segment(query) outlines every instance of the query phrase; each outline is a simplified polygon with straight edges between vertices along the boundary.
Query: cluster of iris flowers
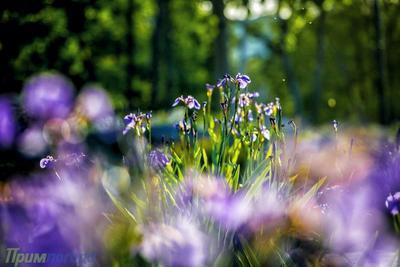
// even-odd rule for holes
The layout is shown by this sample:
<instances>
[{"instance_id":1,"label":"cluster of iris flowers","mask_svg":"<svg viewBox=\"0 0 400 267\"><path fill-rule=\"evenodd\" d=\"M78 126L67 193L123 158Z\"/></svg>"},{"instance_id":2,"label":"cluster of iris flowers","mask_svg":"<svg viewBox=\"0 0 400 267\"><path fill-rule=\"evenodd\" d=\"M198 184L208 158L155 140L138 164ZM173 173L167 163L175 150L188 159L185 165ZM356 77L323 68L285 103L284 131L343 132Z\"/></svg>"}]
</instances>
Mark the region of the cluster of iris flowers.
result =
<instances>
[{"instance_id":1,"label":"cluster of iris flowers","mask_svg":"<svg viewBox=\"0 0 400 267\"><path fill-rule=\"evenodd\" d=\"M77 256L74 261L62 262L58 266L233 266L397 266L400 262L399 238L400 230L400 159L399 146L375 136L366 136L354 130L341 129L336 120L328 134L302 138L295 123L286 119L279 98L263 104L260 93L252 91L250 77L240 73L235 76L226 74L214 85L206 84L206 95L203 103L191 95L177 97L171 106L182 116L176 123L177 138L165 136L160 143L152 138L154 132L151 112L130 113L122 119L114 112L105 90L93 85L84 87L76 97L73 85L60 74L42 74L27 81L19 103L26 119L23 126L10 98L0 98L0 145L4 151L16 150L19 154L36 162L36 167L26 178L19 174L2 186L2 230L6 247L18 247L22 252L79 253L95 252L96 258L84 262ZM115 154L116 145L120 154Z\"/></svg>"}]
</instances>

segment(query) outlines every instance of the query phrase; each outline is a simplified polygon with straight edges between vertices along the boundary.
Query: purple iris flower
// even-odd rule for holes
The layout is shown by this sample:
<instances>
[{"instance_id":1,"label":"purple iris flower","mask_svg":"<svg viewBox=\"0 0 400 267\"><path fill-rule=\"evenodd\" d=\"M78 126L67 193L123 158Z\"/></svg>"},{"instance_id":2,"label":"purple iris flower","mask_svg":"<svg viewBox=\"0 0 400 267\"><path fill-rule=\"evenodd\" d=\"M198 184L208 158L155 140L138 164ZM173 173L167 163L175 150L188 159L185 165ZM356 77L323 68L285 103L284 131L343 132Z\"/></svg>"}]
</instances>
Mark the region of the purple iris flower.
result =
<instances>
[{"instance_id":1,"label":"purple iris flower","mask_svg":"<svg viewBox=\"0 0 400 267\"><path fill-rule=\"evenodd\" d=\"M178 105L179 103L183 103L184 105L190 109L194 109L192 108L199 110L201 109L201 105L200 104L194 97L189 95L190 96L185 97L181 96L175 99L174 104L173 102L172 107L174 107Z\"/></svg>"},{"instance_id":2,"label":"purple iris flower","mask_svg":"<svg viewBox=\"0 0 400 267\"><path fill-rule=\"evenodd\" d=\"M144 133L146 130L146 121L150 120L151 116L151 113L144 114L140 112L136 114L131 113L125 116L124 119L125 128L123 131L124 136L130 129L134 129L138 130L139 133Z\"/></svg>"},{"instance_id":3,"label":"purple iris flower","mask_svg":"<svg viewBox=\"0 0 400 267\"><path fill-rule=\"evenodd\" d=\"M249 97L248 98L248 94L241 94L239 97L239 98L238 102L240 107L246 107L250 105L251 101Z\"/></svg>"},{"instance_id":4,"label":"purple iris flower","mask_svg":"<svg viewBox=\"0 0 400 267\"><path fill-rule=\"evenodd\" d=\"M222 79L219 80L216 86L219 87L223 87L227 86L228 83L233 81L232 75L231 77L229 74L225 74Z\"/></svg>"},{"instance_id":5,"label":"purple iris flower","mask_svg":"<svg viewBox=\"0 0 400 267\"><path fill-rule=\"evenodd\" d=\"M152 150L149 154L148 158L150 166L155 169L158 170L165 168L165 167L169 162L169 160L164 153L163 153L158 150Z\"/></svg>"},{"instance_id":6,"label":"purple iris flower","mask_svg":"<svg viewBox=\"0 0 400 267\"><path fill-rule=\"evenodd\" d=\"M243 89L247 87L247 85L251 83L251 78L250 80L249 76L239 73L238 73L235 78L237 83L238 83L240 88Z\"/></svg>"},{"instance_id":7,"label":"purple iris flower","mask_svg":"<svg viewBox=\"0 0 400 267\"><path fill-rule=\"evenodd\" d=\"M4 98L0 98L0 147L8 147L13 143L15 135L16 128L15 123L15 119L11 103L8 99Z\"/></svg>"},{"instance_id":8,"label":"purple iris flower","mask_svg":"<svg viewBox=\"0 0 400 267\"><path fill-rule=\"evenodd\" d=\"M23 89L23 106L28 115L41 120L45 120L56 117L61 118L67 117L73 106L74 94L74 90L73 86L65 77L58 74L41 74L28 80Z\"/></svg>"},{"instance_id":9,"label":"purple iris flower","mask_svg":"<svg viewBox=\"0 0 400 267\"><path fill-rule=\"evenodd\" d=\"M213 90L215 86L207 83L206 82L205 86L207 90L211 90L212 91Z\"/></svg>"},{"instance_id":10,"label":"purple iris flower","mask_svg":"<svg viewBox=\"0 0 400 267\"><path fill-rule=\"evenodd\" d=\"M400 192L398 192L393 195L391 193L387 198L385 203L386 207L390 212L393 216L399 214L400 210Z\"/></svg>"},{"instance_id":11,"label":"purple iris flower","mask_svg":"<svg viewBox=\"0 0 400 267\"><path fill-rule=\"evenodd\" d=\"M271 116L273 112L274 106L274 104L275 103L271 102L265 107L264 111L267 116Z\"/></svg>"},{"instance_id":12,"label":"purple iris flower","mask_svg":"<svg viewBox=\"0 0 400 267\"><path fill-rule=\"evenodd\" d=\"M259 103L255 103L256 110L258 114L264 114L268 116L271 116L273 112L274 108L274 104L275 103L271 102L267 104L267 105L263 103L257 104Z\"/></svg>"},{"instance_id":13,"label":"purple iris flower","mask_svg":"<svg viewBox=\"0 0 400 267\"><path fill-rule=\"evenodd\" d=\"M252 93L248 93L250 99L257 98L259 97L259 93L258 92L254 92Z\"/></svg>"},{"instance_id":14,"label":"purple iris flower","mask_svg":"<svg viewBox=\"0 0 400 267\"><path fill-rule=\"evenodd\" d=\"M243 93L239 95L239 98L238 103L240 107L246 107L251 105L253 101L254 98L259 97L259 93L257 92L253 92L255 93ZM234 103L235 101L235 97L232 102Z\"/></svg>"},{"instance_id":15,"label":"purple iris flower","mask_svg":"<svg viewBox=\"0 0 400 267\"><path fill-rule=\"evenodd\" d=\"M145 114L146 120L150 120L152 117L152 111L150 111Z\"/></svg>"}]
</instances>

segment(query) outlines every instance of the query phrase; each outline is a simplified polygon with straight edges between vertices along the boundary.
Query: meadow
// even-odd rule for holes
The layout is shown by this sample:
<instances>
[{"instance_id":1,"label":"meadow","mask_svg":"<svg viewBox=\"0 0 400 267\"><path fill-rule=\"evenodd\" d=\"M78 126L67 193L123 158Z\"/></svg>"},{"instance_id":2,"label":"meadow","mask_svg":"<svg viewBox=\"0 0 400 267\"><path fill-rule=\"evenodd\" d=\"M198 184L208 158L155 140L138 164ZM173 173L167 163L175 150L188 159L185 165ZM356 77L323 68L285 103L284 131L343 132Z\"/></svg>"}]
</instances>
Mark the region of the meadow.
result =
<instances>
[{"instance_id":1,"label":"meadow","mask_svg":"<svg viewBox=\"0 0 400 267\"><path fill-rule=\"evenodd\" d=\"M41 266L400 266L399 236L400 230L400 132L384 127L358 127L335 120L326 122L324 127L303 126L302 121L285 116L285 108L278 97L263 103L258 92L252 89L251 74L224 75L214 83L204 85L203 95L196 98L190 95L172 96L167 111L135 110L123 115L115 112L108 93L96 85L83 87L77 94L67 77L54 72L36 75L26 81L19 98L20 108L14 109L6 96L0 99L0 136L3 149L11 147L35 163L29 172L15 172L10 179L1 184L1 228L3 260L11 266L33 266L35 258L28 253L45 253ZM22 132L17 119L21 116L27 118ZM21 166L26 163L21 157Z\"/></svg>"}]
</instances>

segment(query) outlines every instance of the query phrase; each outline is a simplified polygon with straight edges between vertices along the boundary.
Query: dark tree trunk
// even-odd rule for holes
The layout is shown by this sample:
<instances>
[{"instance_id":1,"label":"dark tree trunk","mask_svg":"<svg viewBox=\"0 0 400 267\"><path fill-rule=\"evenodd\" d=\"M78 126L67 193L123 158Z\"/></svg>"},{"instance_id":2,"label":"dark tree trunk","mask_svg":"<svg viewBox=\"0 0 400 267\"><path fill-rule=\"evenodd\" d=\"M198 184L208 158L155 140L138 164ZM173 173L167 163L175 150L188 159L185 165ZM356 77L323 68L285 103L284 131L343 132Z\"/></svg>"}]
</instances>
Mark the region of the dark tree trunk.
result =
<instances>
[{"instance_id":1,"label":"dark tree trunk","mask_svg":"<svg viewBox=\"0 0 400 267\"><path fill-rule=\"evenodd\" d=\"M133 0L127 0L126 21L127 32L126 37L126 54L127 58L126 73L126 96L128 100L128 108L132 110L139 94L134 90L132 85L135 72L134 57L135 49L134 44L135 46L134 39L134 11L135 9Z\"/></svg>"},{"instance_id":2,"label":"dark tree trunk","mask_svg":"<svg viewBox=\"0 0 400 267\"><path fill-rule=\"evenodd\" d=\"M317 4L320 10L320 16L318 20L317 30L316 35L317 40L316 53L316 59L314 75L314 90L313 98L314 98L312 119L315 123L319 121L319 113L321 105L321 100L323 89L322 78L324 66L325 37L325 30L326 12L323 7L324 0L317 0Z\"/></svg>"},{"instance_id":3,"label":"dark tree trunk","mask_svg":"<svg viewBox=\"0 0 400 267\"><path fill-rule=\"evenodd\" d=\"M381 9L379 0L373 0L373 21L375 33L375 60L376 66L375 85L377 92L379 108L379 119L382 124L388 123L387 104L385 100L386 86L385 48L384 38L383 34L381 13Z\"/></svg>"},{"instance_id":4,"label":"dark tree trunk","mask_svg":"<svg viewBox=\"0 0 400 267\"><path fill-rule=\"evenodd\" d=\"M171 25L169 8L170 2L169 0L157 0L158 12L156 19L156 24L153 32L152 41L152 81L151 104L150 103L151 108L155 109L162 104L161 101L166 94L172 89L173 73L173 54L171 46L171 39L170 35Z\"/></svg>"},{"instance_id":5,"label":"dark tree trunk","mask_svg":"<svg viewBox=\"0 0 400 267\"><path fill-rule=\"evenodd\" d=\"M225 73L229 72L228 68L227 49L227 21L224 15L224 4L223 0L212 0L213 7L213 11L214 15L218 18L218 34L215 41L214 52L214 74L216 79L220 78Z\"/></svg>"}]
</instances>

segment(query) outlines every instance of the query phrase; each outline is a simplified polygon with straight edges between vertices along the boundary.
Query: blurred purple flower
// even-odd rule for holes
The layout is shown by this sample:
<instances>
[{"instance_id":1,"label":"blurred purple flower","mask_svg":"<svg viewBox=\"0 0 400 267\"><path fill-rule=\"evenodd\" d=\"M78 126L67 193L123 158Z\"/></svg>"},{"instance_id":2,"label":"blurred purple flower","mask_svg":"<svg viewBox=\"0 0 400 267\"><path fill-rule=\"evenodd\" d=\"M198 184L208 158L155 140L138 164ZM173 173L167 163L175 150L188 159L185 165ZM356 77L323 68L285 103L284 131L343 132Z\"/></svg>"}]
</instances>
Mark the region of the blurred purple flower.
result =
<instances>
[{"instance_id":1,"label":"blurred purple flower","mask_svg":"<svg viewBox=\"0 0 400 267\"><path fill-rule=\"evenodd\" d=\"M145 114L146 120L150 120L152 117L152 111L150 111Z\"/></svg>"},{"instance_id":2,"label":"blurred purple flower","mask_svg":"<svg viewBox=\"0 0 400 267\"><path fill-rule=\"evenodd\" d=\"M400 210L400 192L398 192L393 195L391 194L390 193L385 202L386 209L387 208L393 216L399 214Z\"/></svg>"},{"instance_id":3,"label":"blurred purple flower","mask_svg":"<svg viewBox=\"0 0 400 267\"><path fill-rule=\"evenodd\" d=\"M273 102L270 102L265 108L265 110L264 108L265 115L270 116L272 115L274 109L274 105Z\"/></svg>"},{"instance_id":4,"label":"blurred purple flower","mask_svg":"<svg viewBox=\"0 0 400 267\"><path fill-rule=\"evenodd\" d=\"M202 107L201 106L197 100L192 96L188 95L190 96L185 97L181 96L175 99L174 104L173 102L172 107L174 107L178 105L179 103L183 103L187 108L192 109L194 108L198 110Z\"/></svg>"},{"instance_id":5,"label":"blurred purple flower","mask_svg":"<svg viewBox=\"0 0 400 267\"><path fill-rule=\"evenodd\" d=\"M27 156L32 157L43 155L47 148L47 144L43 136L42 129L40 126L35 125L27 129L19 136L18 141L18 148L20 152Z\"/></svg>"},{"instance_id":6,"label":"blurred purple flower","mask_svg":"<svg viewBox=\"0 0 400 267\"><path fill-rule=\"evenodd\" d=\"M149 153L148 160L151 167L157 170L160 170L164 168L169 162L169 160L164 153L163 153L158 150L153 150Z\"/></svg>"},{"instance_id":7,"label":"blurred purple flower","mask_svg":"<svg viewBox=\"0 0 400 267\"><path fill-rule=\"evenodd\" d=\"M88 86L84 87L78 98L78 105L81 110L84 114L86 116L91 120L95 121L109 116L113 114L113 110L111 102L106 92L102 88L94 86Z\"/></svg>"},{"instance_id":8,"label":"blurred purple flower","mask_svg":"<svg viewBox=\"0 0 400 267\"><path fill-rule=\"evenodd\" d=\"M266 140L270 140L270 131L263 125L260 129L260 131L263 136Z\"/></svg>"},{"instance_id":9,"label":"blurred purple flower","mask_svg":"<svg viewBox=\"0 0 400 267\"><path fill-rule=\"evenodd\" d=\"M3 206L0 222L7 230L3 240L6 247L18 247L23 252L70 253L80 251L91 251L98 248L99 241L96 231L101 230L101 224L102 215L100 211L104 209L101 192L93 183L89 184L83 183L83 179L73 182L66 175L62 181L53 180L46 176L39 176L32 176L26 181L15 181L10 184L11 200ZM60 263L56 266L77 266L75 262ZM55 266L49 262L40 266ZM74 173L75 177L81 173Z\"/></svg>"},{"instance_id":10,"label":"blurred purple flower","mask_svg":"<svg viewBox=\"0 0 400 267\"><path fill-rule=\"evenodd\" d=\"M83 172L83 168L87 168L90 164L89 165L90 161L87 158L85 154L83 152L79 152L77 148L75 152L69 151L62 151L63 148L59 147L58 155L57 159L56 159L51 156L50 155L42 159L41 158L40 164L41 168L53 168L57 163L57 167L62 168L64 171L68 169L75 170L73 169L78 169Z\"/></svg>"},{"instance_id":11,"label":"blurred purple flower","mask_svg":"<svg viewBox=\"0 0 400 267\"><path fill-rule=\"evenodd\" d=\"M375 207L379 209L383 209L387 208L383 205L384 201L382 200L386 199L391 192L400 192L400 153L397 149L395 145L387 142L388 141L384 141L379 144L379 149L375 153L374 158L375 166L370 173L368 178L368 182L373 190L373 195L371 199Z\"/></svg>"},{"instance_id":12,"label":"blurred purple flower","mask_svg":"<svg viewBox=\"0 0 400 267\"><path fill-rule=\"evenodd\" d=\"M217 195L205 201L205 206L206 214L218 222L223 226L228 229L234 230L238 228L247 221L251 214L251 208L248 202L244 198L241 194L234 194L228 193L221 195Z\"/></svg>"},{"instance_id":13,"label":"blurred purple flower","mask_svg":"<svg viewBox=\"0 0 400 267\"><path fill-rule=\"evenodd\" d=\"M373 196L373 190L366 185L357 184L353 187L346 190L339 188L325 192L324 201L326 205L321 211L323 214L322 218L325 231L327 245L335 251L348 252L355 251L359 252L365 250L365 244L369 244L375 238L370 234L381 232L384 227L385 220L380 212L371 205L372 201L371 196Z\"/></svg>"},{"instance_id":14,"label":"blurred purple flower","mask_svg":"<svg viewBox=\"0 0 400 267\"><path fill-rule=\"evenodd\" d=\"M240 107L246 107L250 105L251 101L247 94L240 94L239 98L238 103Z\"/></svg>"},{"instance_id":15,"label":"blurred purple flower","mask_svg":"<svg viewBox=\"0 0 400 267\"><path fill-rule=\"evenodd\" d=\"M240 88L243 89L247 87L247 85L251 83L251 81L249 77L249 76L239 73L238 73L235 78L237 83L238 83Z\"/></svg>"},{"instance_id":16,"label":"blurred purple flower","mask_svg":"<svg viewBox=\"0 0 400 267\"><path fill-rule=\"evenodd\" d=\"M271 116L273 112L274 108L274 104L275 103L271 102L267 104L261 103L255 103L256 110L258 114L264 114L268 116Z\"/></svg>"},{"instance_id":17,"label":"blurred purple flower","mask_svg":"<svg viewBox=\"0 0 400 267\"><path fill-rule=\"evenodd\" d=\"M219 80L216 86L219 87L223 87L227 86L228 83L233 81L232 75L231 77L229 74L225 74L222 79Z\"/></svg>"},{"instance_id":18,"label":"blurred purple flower","mask_svg":"<svg viewBox=\"0 0 400 267\"><path fill-rule=\"evenodd\" d=\"M141 247L141 252L144 257L153 262L161 264L163 266L187 266L189 267L206 266L206 250L204 234L192 223L185 219L178 219L177 222L172 225L162 224L153 224L145 228L143 234L143 241Z\"/></svg>"},{"instance_id":19,"label":"blurred purple flower","mask_svg":"<svg viewBox=\"0 0 400 267\"><path fill-rule=\"evenodd\" d=\"M260 96L258 92L253 92L255 93L243 93L239 95L239 98L238 103L240 107L245 107L249 106L253 103L253 99ZM235 98L233 98L233 103L235 102Z\"/></svg>"},{"instance_id":20,"label":"blurred purple flower","mask_svg":"<svg viewBox=\"0 0 400 267\"><path fill-rule=\"evenodd\" d=\"M279 228L278 226L283 224L287 218L287 209L288 203L287 199L282 198L276 190L270 187L266 187L249 203L249 216L246 221L241 230L245 231L246 230L251 232L256 233L262 229L267 230L265 229L275 230Z\"/></svg>"},{"instance_id":21,"label":"blurred purple flower","mask_svg":"<svg viewBox=\"0 0 400 267\"><path fill-rule=\"evenodd\" d=\"M0 98L0 147L4 147L6 148L12 145L12 144L14 140L16 130L16 126L15 117L13 112L11 103L8 99L4 98Z\"/></svg>"},{"instance_id":22,"label":"blurred purple flower","mask_svg":"<svg viewBox=\"0 0 400 267\"><path fill-rule=\"evenodd\" d=\"M72 108L74 97L74 90L73 86L64 76L57 74L41 74L28 80L23 89L23 106L29 116L39 119L44 120L55 117L64 118L68 115Z\"/></svg>"}]
</instances>

